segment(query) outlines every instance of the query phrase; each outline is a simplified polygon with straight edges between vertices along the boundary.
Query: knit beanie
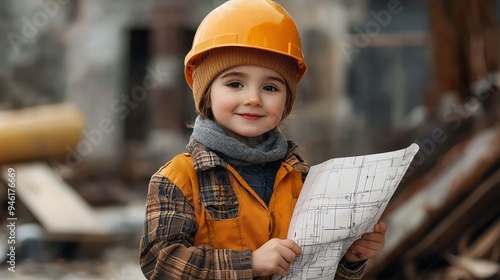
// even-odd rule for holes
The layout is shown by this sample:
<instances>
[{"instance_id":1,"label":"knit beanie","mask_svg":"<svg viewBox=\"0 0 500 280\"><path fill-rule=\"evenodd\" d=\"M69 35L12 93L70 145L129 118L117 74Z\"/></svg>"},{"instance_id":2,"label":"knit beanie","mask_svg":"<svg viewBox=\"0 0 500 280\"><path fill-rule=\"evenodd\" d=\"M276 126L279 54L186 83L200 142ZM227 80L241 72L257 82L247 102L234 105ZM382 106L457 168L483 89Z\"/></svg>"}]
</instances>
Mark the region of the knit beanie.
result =
<instances>
[{"instance_id":1,"label":"knit beanie","mask_svg":"<svg viewBox=\"0 0 500 280\"><path fill-rule=\"evenodd\" d=\"M213 49L203 55L201 64L197 66L193 73L193 92L196 109L198 113L203 112L203 109L207 91L212 82L219 74L228 69L236 66L245 65L251 65L263 67L271 69L275 71L282 76L285 81L290 93L289 100L283 118L287 116L292 111L296 96L297 76L298 68L293 58L280 54L268 51L253 48L239 47L222 47Z\"/></svg>"}]
</instances>

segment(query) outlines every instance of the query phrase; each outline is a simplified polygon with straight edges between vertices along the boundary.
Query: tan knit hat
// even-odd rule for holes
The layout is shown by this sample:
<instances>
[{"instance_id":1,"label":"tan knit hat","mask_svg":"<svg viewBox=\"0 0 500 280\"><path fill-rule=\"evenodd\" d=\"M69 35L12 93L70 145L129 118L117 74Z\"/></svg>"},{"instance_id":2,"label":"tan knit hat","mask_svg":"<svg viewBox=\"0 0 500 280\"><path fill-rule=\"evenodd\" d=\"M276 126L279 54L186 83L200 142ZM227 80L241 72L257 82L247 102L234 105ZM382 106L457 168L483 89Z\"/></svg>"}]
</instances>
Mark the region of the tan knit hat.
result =
<instances>
[{"instance_id":1,"label":"tan knit hat","mask_svg":"<svg viewBox=\"0 0 500 280\"><path fill-rule=\"evenodd\" d=\"M253 48L239 47L224 47L211 50L204 55L201 64L197 66L193 73L193 92L196 109L199 114L203 117L208 117L203 113L206 112L205 103L205 96L209 87L214 79L221 73L226 70L233 67L243 65L251 65L265 67L273 70L280 74L284 79L290 92L286 110L284 116L285 117L292 111L296 96L297 77L298 69L296 62L291 57L271 52Z\"/></svg>"}]
</instances>

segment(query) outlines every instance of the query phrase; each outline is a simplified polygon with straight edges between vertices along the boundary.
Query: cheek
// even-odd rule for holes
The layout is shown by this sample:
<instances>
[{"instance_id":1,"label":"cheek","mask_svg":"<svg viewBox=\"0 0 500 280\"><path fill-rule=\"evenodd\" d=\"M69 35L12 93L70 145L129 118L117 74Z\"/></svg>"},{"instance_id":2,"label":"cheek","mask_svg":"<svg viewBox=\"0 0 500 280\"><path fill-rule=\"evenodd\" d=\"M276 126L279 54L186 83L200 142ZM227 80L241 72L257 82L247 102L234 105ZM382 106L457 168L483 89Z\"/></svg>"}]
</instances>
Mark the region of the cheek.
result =
<instances>
[{"instance_id":1,"label":"cheek","mask_svg":"<svg viewBox=\"0 0 500 280\"><path fill-rule=\"evenodd\" d=\"M280 121L285 113L286 109L286 103L284 99L279 99L275 101L274 106L272 106L271 112L274 117L279 121Z\"/></svg>"},{"instance_id":2,"label":"cheek","mask_svg":"<svg viewBox=\"0 0 500 280\"><path fill-rule=\"evenodd\" d=\"M236 100L227 97L219 96L216 97L212 96L211 103L211 108L214 113L219 112L232 111L238 104L239 103L234 101Z\"/></svg>"},{"instance_id":3,"label":"cheek","mask_svg":"<svg viewBox=\"0 0 500 280\"><path fill-rule=\"evenodd\" d=\"M276 106L281 110L279 110L281 113L281 115L285 113L287 106L288 100L287 96L283 97L282 97L279 102L280 106Z\"/></svg>"}]
</instances>

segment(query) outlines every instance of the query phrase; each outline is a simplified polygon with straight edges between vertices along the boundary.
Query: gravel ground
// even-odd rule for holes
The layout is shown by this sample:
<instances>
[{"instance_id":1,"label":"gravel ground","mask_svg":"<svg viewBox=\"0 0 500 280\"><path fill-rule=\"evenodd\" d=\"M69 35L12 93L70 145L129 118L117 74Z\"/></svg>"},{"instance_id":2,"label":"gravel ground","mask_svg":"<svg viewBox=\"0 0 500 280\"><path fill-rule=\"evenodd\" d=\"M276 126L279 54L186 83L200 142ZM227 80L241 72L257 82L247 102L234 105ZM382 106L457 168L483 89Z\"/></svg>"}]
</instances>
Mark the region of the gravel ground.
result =
<instances>
[{"instance_id":1,"label":"gravel ground","mask_svg":"<svg viewBox=\"0 0 500 280\"><path fill-rule=\"evenodd\" d=\"M5 280L15 279L26 280L138 280L145 279L140 269L138 261L138 250L132 248L118 247L107 250L100 259L91 259L72 261L61 259L51 262L37 262L28 259L16 264L15 273L8 270L9 265L3 264L0 267L0 279Z\"/></svg>"},{"instance_id":2,"label":"gravel ground","mask_svg":"<svg viewBox=\"0 0 500 280\"><path fill-rule=\"evenodd\" d=\"M112 233L110 241L99 242L84 241L73 243L58 242L59 240L52 241L43 239L41 234L42 228L37 224L26 224L16 229L16 255L15 272L8 271L10 265L6 262L7 238L7 233L4 229L0 231L0 248L2 261L0 265L0 280L9 280L13 279L30 280L138 280L145 279L139 267L139 242L142 231L144 204L140 202L120 207L108 207L96 209L103 223L107 225Z\"/></svg>"}]
</instances>

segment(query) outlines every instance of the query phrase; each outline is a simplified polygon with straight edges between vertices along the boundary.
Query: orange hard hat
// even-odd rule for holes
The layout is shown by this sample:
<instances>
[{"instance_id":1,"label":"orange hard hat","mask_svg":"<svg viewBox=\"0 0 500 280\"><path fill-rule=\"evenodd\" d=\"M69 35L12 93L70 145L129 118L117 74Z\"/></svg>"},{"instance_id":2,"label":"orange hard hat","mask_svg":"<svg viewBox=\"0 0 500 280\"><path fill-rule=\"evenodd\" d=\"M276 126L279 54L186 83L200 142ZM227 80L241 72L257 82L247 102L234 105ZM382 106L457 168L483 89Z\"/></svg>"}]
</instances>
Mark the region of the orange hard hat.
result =
<instances>
[{"instance_id":1,"label":"orange hard hat","mask_svg":"<svg viewBox=\"0 0 500 280\"><path fill-rule=\"evenodd\" d=\"M234 46L260 49L288 56L295 60L298 68L297 77L297 83L302 78L307 69L302 52L301 41L297 26L292 18L278 3L268 0L230 0L221 5L206 16L199 26L194 37L191 49L185 58L185 68L184 72L186 80L190 87L194 87L192 75L194 70L201 62L203 53L215 48Z\"/></svg>"}]
</instances>

